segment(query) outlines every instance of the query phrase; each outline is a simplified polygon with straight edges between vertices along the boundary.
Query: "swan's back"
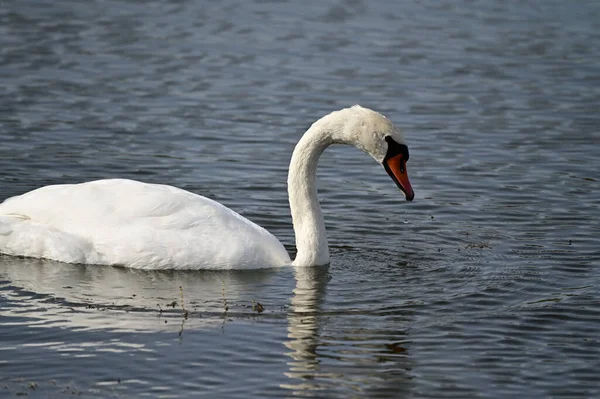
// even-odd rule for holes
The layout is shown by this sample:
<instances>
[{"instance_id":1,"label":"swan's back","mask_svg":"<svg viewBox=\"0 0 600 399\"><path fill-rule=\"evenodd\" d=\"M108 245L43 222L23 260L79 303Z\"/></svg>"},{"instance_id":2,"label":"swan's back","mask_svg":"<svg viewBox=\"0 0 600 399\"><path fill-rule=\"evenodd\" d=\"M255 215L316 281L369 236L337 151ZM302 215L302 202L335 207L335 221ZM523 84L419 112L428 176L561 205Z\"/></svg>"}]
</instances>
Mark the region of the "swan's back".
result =
<instances>
[{"instance_id":1,"label":"swan's back","mask_svg":"<svg viewBox=\"0 0 600 399\"><path fill-rule=\"evenodd\" d=\"M210 269L253 268L281 266L290 262L288 254L278 240L264 229L215 201L171 186L151 184L122 179L87 182L81 184L47 186L7 200L0 207L0 253L45 258L74 263L113 264L145 269Z\"/></svg>"}]
</instances>

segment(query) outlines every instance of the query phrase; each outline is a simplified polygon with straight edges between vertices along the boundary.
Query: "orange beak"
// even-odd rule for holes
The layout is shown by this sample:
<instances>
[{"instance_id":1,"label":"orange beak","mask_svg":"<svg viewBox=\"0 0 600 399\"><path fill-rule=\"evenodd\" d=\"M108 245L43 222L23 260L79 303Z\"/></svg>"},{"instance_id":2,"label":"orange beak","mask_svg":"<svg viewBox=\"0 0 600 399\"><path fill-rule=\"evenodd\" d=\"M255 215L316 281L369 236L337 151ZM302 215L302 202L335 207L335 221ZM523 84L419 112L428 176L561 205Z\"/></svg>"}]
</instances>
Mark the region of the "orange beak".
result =
<instances>
[{"instance_id":1,"label":"orange beak","mask_svg":"<svg viewBox=\"0 0 600 399\"><path fill-rule=\"evenodd\" d=\"M412 201L414 198L414 192L408 177L406 166L406 162L403 158L402 153L392 157L384 160L383 165L386 171L394 181L399 188L404 194L407 201Z\"/></svg>"}]
</instances>

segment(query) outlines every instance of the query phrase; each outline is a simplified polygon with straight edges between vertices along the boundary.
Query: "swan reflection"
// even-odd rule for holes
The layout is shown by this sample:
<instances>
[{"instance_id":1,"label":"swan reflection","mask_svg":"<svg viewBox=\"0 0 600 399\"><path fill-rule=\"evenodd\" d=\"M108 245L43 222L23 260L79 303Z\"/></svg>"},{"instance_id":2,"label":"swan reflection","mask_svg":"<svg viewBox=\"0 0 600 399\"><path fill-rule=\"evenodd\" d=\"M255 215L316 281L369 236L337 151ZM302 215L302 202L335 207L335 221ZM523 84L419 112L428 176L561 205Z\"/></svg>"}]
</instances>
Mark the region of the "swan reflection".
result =
<instances>
[{"instance_id":1,"label":"swan reflection","mask_svg":"<svg viewBox=\"0 0 600 399\"><path fill-rule=\"evenodd\" d=\"M290 377L297 377L303 375L308 371L315 370L318 361L316 352L319 338L319 315L322 301L325 295L326 286L329 276L327 267L295 268L296 287L293 291L290 313L288 317L288 335L289 341L285 342L285 346L291 350L289 355L293 360L290 364L290 370L286 375Z\"/></svg>"},{"instance_id":2,"label":"swan reflection","mask_svg":"<svg viewBox=\"0 0 600 399\"><path fill-rule=\"evenodd\" d=\"M349 288L334 284L328 287L329 280L335 279L340 270L330 274L329 267L295 268L296 285L288 315L288 339L284 344L290 351L286 354L291 358L284 374L289 380L279 386L288 390L294 396L312 396L311 390L323 393L346 391L349 397L359 393L368 397L401 397L409 392L412 386L410 371L414 367L408 353L409 340L407 327L412 317L410 311L383 309L375 303L363 303L370 294L357 289L354 302L342 301L339 305L335 301L340 293L327 291L347 290ZM325 296L333 299L326 302Z\"/></svg>"},{"instance_id":3,"label":"swan reflection","mask_svg":"<svg viewBox=\"0 0 600 399\"><path fill-rule=\"evenodd\" d=\"M256 366L271 358L264 368L258 367L267 379L292 396L303 396L330 392L368 397L401 395L412 388L410 371L413 365L408 325L412 324L412 304L402 301L400 293L393 306L383 298L390 290L374 291L372 285L348 286L348 275L354 271L337 268L330 273L329 267L293 268L239 272L170 272L144 271L121 268L75 265L32 259L0 257L0 315L3 325L15 331L25 328L67 329L71 332L90 331L90 335L82 336L71 342L69 332L50 331L43 337L61 336L59 344L50 339L37 342L59 352L84 348L98 332L121 332L118 341L94 340L93 344L103 350L124 350L118 345L142 345L132 351L161 350L157 343L170 342L180 334L181 344L195 351L178 355L193 368L217 367L214 376L225 379L230 377L230 361ZM147 339L131 333L167 333ZM254 299L266 307L261 314L252 307ZM384 282L384 278L373 269L369 277ZM184 308L190 313L185 319ZM185 302L181 304L181 292Z\"/></svg>"},{"instance_id":4,"label":"swan reflection","mask_svg":"<svg viewBox=\"0 0 600 399\"><path fill-rule=\"evenodd\" d=\"M251 289L270 279L278 272L274 268L250 271L147 271L116 267L76 265L38 259L26 259L2 256L0 260L0 299L5 306L0 307L0 316L13 318L15 323L42 325L48 327L67 327L80 330L101 329L115 331L127 331L146 332L165 331L180 332L183 321L188 329L222 326L225 316L235 316L235 309L228 309L233 304L248 303L248 309L243 308L237 312L246 313L251 312Z\"/></svg>"}]
</instances>

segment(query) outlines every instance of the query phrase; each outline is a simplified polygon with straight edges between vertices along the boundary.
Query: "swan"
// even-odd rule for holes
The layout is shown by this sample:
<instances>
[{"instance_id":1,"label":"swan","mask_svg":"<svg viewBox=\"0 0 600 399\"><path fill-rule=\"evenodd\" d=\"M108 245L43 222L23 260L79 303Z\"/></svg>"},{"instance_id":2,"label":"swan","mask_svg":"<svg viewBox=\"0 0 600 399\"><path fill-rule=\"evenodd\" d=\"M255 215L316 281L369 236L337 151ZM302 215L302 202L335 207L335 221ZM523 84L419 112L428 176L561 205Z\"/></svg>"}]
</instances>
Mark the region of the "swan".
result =
<instances>
[{"instance_id":1,"label":"swan","mask_svg":"<svg viewBox=\"0 0 600 399\"><path fill-rule=\"evenodd\" d=\"M69 263L116 265L141 269L245 269L278 267L291 264L295 266L315 266L329 264L329 252L324 222L317 196L315 177L317 162L323 151L331 144L346 144L353 145L371 156L382 165L409 202L415 197L405 167L410 155L403 134L385 117L375 111L356 105L329 114L314 122L296 145L291 158L288 179L288 193L298 255L292 262L284 246L269 232L216 201L172 186L146 183L127 179L107 179L75 184L49 185L9 199L0 204L0 253L7 255L49 259Z\"/></svg>"}]
</instances>

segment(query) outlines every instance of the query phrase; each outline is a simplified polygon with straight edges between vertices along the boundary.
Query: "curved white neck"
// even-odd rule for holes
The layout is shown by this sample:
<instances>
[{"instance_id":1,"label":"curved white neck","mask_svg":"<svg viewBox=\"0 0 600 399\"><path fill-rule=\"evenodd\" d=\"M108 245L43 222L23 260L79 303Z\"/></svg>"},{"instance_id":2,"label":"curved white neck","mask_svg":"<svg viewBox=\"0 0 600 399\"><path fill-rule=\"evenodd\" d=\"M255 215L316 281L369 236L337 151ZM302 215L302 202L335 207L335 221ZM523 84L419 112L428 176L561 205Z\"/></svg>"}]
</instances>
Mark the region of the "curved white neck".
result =
<instances>
[{"instance_id":1,"label":"curved white neck","mask_svg":"<svg viewBox=\"0 0 600 399\"><path fill-rule=\"evenodd\" d=\"M295 234L297 250L297 255L293 263L294 266L312 266L329 264L329 252L324 221L317 196L316 181L316 169L319 158L322 153L333 141L329 130L321 128L315 124L306 132L296 146L291 159L288 178L288 192L291 212Z\"/></svg>"}]
</instances>

